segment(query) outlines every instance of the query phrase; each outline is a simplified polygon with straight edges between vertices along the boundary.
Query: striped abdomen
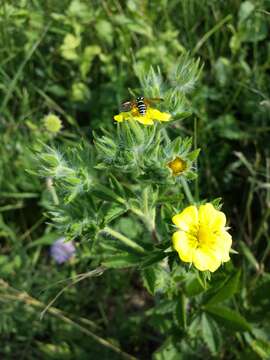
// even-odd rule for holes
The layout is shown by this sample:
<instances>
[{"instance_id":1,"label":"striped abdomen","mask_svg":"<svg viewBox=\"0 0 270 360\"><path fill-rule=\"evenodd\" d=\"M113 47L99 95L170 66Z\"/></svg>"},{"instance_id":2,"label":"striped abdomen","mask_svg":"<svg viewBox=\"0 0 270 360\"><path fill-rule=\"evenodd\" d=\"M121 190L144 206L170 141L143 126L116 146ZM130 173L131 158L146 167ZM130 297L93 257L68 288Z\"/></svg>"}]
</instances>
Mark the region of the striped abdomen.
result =
<instances>
[{"instance_id":1,"label":"striped abdomen","mask_svg":"<svg viewBox=\"0 0 270 360\"><path fill-rule=\"evenodd\" d=\"M141 116L142 114L142 116L146 114L146 105L144 101L144 98L142 97L138 97L136 100L138 110L140 114Z\"/></svg>"}]
</instances>

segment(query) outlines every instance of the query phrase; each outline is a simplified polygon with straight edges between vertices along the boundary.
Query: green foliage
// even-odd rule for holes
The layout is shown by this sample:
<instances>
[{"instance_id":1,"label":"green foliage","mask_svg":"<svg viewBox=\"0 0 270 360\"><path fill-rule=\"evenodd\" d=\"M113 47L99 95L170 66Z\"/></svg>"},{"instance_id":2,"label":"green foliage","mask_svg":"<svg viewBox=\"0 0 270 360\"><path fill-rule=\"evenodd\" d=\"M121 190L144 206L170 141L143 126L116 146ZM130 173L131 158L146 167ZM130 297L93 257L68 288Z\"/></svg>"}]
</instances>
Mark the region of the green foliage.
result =
<instances>
[{"instance_id":1,"label":"green foliage","mask_svg":"<svg viewBox=\"0 0 270 360\"><path fill-rule=\"evenodd\" d=\"M0 2L0 235L1 239L0 276L1 318L0 322L1 358L91 359L131 359L266 359L270 359L269 294L269 140L269 4L267 0L234 1L186 0L147 2L143 1L20 0ZM232 260L211 276L181 262L171 247L172 215L191 203L202 203L209 199L219 208L222 197L237 254L232 254ZM122 101L139 95L164 98L158 109L171 113L172 121L147 127L135 122L114 123L112 119ZM76 243L76 256L66 264L56 265L50 255L50 245L62 235ZM185 164L185 170L176 177L167 164L179 157ZM53 128L45 121L50 115L58 118ZM47 310L41 322L40 315L48 304Z\"/></svg>"},{"instance_id":2,"label":"green foliage","mask_svg":"<svg viewBox=\"0 0 270 360\"><path fill-rule=\"evenodd\" d=\"M95 144L99 155L102 161L95 167L98 169L108 169L113 172L116 170L130 173L129 178L132 177L155 184L160 183L167 184L179 181L180 177L173 178L168 163L178 157L182 159L186 165L185 171L183 171L183 175L192 180L196 176L191 167L199 154L199 150L190 151L192 145L190 137L183 139L179 137L171 141L168 137L166 131L159 131L158 126L146 128L133 121L128 123L118 124L117 134L117 138L109 134L101 137L96 136Z\"/></svg>"}]
</instances>

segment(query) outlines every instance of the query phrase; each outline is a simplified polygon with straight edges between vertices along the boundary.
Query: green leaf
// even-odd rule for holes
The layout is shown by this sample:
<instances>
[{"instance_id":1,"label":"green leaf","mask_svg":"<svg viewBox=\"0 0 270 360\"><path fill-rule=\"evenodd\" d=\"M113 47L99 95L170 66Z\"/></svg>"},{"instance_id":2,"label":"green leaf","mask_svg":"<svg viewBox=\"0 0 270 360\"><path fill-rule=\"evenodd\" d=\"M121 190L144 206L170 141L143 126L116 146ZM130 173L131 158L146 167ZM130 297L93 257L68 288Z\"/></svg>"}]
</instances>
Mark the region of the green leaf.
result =
<instances>
[{"instance_id":1,"label":"green leaf","mask_svg":"<svg viewBox=\"0 0 270 360\"><path fill-rule=\"evenodd\" d=\"M222 339L219 329L213 321L204 313L202 315L201 322L202 336L204 341L212 354L217 354L218 351L221 345Z\"/></svg>"},{"instance_id":2,"label":"green leaf","mask_svg":"<svg viewBox=\"0 0 270 360\"><path fill-rule=\"evenodd\" d=\"M115 225L115 229L130 238L135 240L136 242L140 237L141 235L144 230L143 227L140 222L136 221L137 220L132 217L122 217L122 218L118 220L117 224Z\"/></svg>"},{"instance_id":3,"label":"green leaf","mask_svg":"<svg viewBox=\"0 0 270 360\"><path fill-rule=\"evenodd\" d=\"M13 274L14 276L20 267L21 263L21 258L17 256L16 256L12 259L8 256L4 255L0 255L0 274L1 278L2 276L4 277Z\"/></svg>"},{"instance_id":4,"label":"green leaf","mask_svg":"<svg viewBox=\"0 0 270 360\"><path fill-rule=\"evenodd\" d=\"M103 265L110 268L123 268L132 267L137 265L140 263L141 259L140 257L133 254L132 254L124 253L126 254L121 254L109 257L106 259L102 261L102 265Z\"/></svg>"},{"instance_id":5,"label":"green leaf","mask_svg":"<svg viewBox=\"0 0 270 360\"><path fill-rule=\"evenodd\" d=\"M200 330L201 323L201 319L199 315L195 315L189 325L187 329L188 334L190 338L192 338L197 337Z\"/></svg>"},{"instance_id":6,"label":"green leaf","mask_svg":"<svg viewBox=\"0 0 270 360\"><path fill-rule=\"evenodd\" d=\"M75 61L78 57L77 50L81 42L81 38L76 36L72 34L67 34L64 39L63 43L60 48L61 55L67 60Z\"/></svg>"},{"instance_id":7,"label":"green leaf","mask_svg":"<svg viewBox=\"0 0 270 360\"><path fill-rule=\"evenodd\" d=\"M186 329L187 323L187 299L183 293L181 293L179 299L176 299L177 303L176 304L175 312L176 320L180 326Z\"/></svg>"},{"instance_id":8,"label":"green leaf","mask_svg":"<svg viewBox=\"0 0 270 360\"><path fill-rule=\"evenodd\" d=\"M241 130L240 129L238 125L237 120L233 115L229 114L225 114L218 117L218 118L214 125L220 137L223 138L231 140L237 140L246 138L246 133Z\"/></svg>"},{"instance_id":9,"label":"green leaf","mask_svg":"<svg viewBox=\"0 0 270 360\"><path fill-rule=\"evenodd\" d=\"M80 71L83 79L87 79L87 75L91 67L94 57L100 54L101 52L101 48L97 45L90 45L92 46L87 46L84 50L84 51L81 57L80 58Z\"/></svg>"},{"instance_id":10,"label":"green leaf","mask_svg":"<svg viewBox=\"0 0 270 360\"><path fill-rule=\"evenodd\" d=\"M112 45L114 37L113 36L113 28L110 22L106 20L102 19L98 21L97 21L95 25L95 28L99 37L102 39L102 43L105 42L109 44L110 45Z\"/></svg>"},{"instance_id":11,"label":"green leaf","mask_svg":"<svg viewBox=\"0 0 270 360\"><path fill-rule=\"evenodd\" d=\"M246 20L243 25L242 23L241 29L242 41L249 42L256 42L264 40L267 37L268 33L268 28L267 23L264 19L260 13L256 13Z\"/></svg>"},{"instance_id":12,"label":"green leaf","mask_svg":"<svg viewBox=\"0 0 270 360\"><path fill-rule=\"evenodd\" d=\"M248 342L253 351L261 358L259 359L268 360L270 359L270 342L263 339L253 339L251 336L248 340Z\"/></svg>"},{"instance_id":13,"label":"green leaf","mask_svg":"<svg viewBox=\"0 0 270 360\"><path fill-rule=\"evenodd\" d=\"M258 271L260 268L259 264L251 251L247 245L242 241L240 241L239 244L240 247L243 253L243 254L246 258L250 265L253 266L256 271Z\"/></svg>"},{"instance_id":14,"label":"green leaf","mask_svg":"<svg viewBox=\"0 0 270 360\"><path fill-rule=\"evenodd\" d=\"M195 274L192 274L188 279L185 285L185 292L187 296L187 297L191 297L197 295L205 290L202 283Z\"/></svg>"},{"instance_id":15,"label":"green leaf","mask_svg":"<svg viewBox=\"0 0 270 360\"><path fill-rule=\"evenodd\" d=\"M215 74L216 78L218 81L220 86L222 86L222 87L227 85L231 79L232 73L232 65L230 61L227 58L223 57L219 57L214 66Z\"/></svg>"},{"instance_id":16,"label":"green leaf","mask_svg":"<svg viewBox=\"0 0 270 360\"><path fill-rule=\"evenodd\" d=\"M119 196L113 191L107 187L100 184L101 185L96 184L92 190L93 195L99 198L99 199L111 202L112 201L117 202L121 204L123 204L125 203L125 199Z\"/></svg>"},{"instance_id":17,"label":"green leaf","mask_svg":"<svg viewBox=\"0 0 270 360\"><path fill-rule=\"evenodd\" d=\"M169 278L169 274L161 266L157 265L151 267L146 269L142 272L143 276L143 282L145 287L146 287L150 294L154 295L157 291L161 291L165 289L168 283Z\"/></svg>"},{"instance_id":18,"label":"green leaf","mask_svg":"<svg viewBox=\"0 0 270 360\"><path fill-rule=\"evenodd\" d=\"M56 359L56 356L58 359L62 359L69 358L71 355L71 350L68 345L67 343L63 342L56 345L54 344L39 342L37 342L39 350L43 353L45 358L50 359ZM57 357L56 355L57 353Z\"/></svg>"},{"instance_id":19,"label":"green leaf","mask_svg":"<svg viewBox=\"0 0 270 360\"><path fill-rule=\"evenodd\" d=\"M182 356L180 350L176 348L171 337L168 337L158 350L154 353L153 358L155 360L181 360L182 358Z\"/></svg>"},{"instance_id":20,"label":"green leaf","mask_svg":"<svg viewBox=\"0 0 270 360\"><path fill-rule=\"evenodd\" d=\"M174 113L173 119L169 122L165 123L165 126L170 126L175 122L179 122L179 120L183 120L192 115L192 112L191 111L187 112L189 111L182 111L180 112L181 111Z\"/></svg>"},{"instance_id":21,"label":"green leaf","mask_svg":"<svg viewBox=\"0 0 270 360\"><path fill-rule=\"evenodd\" d=\"M125 191L121 183L111 174L110 175L110 179L109 179L111 187L118 195L124 198L125 196Z\"/></svg>"},{"instance_id":22,"label":"green leaf","mask_svg":"<svg viewBox=\"0 0 270 360\"><path fill-rule=\"evenodd\" d=\"M191 161L195 161L197 158L200 152L200 149L197 149L193 151L188 154L188 159Z\"/></svg>"},{"instance_id":23,"label":"green leaf","mask_svg":"<svg viewBox=\"0 0 270 360\"><path fill-rule=\"evenodd\" d=\"M148 254L147 255L142 263L141 268L143 269L161 261L163 258L167 256L167 254L163 251L155 251Z\"/></svg>"},{"instance_id":24,"label":"green leaf","mask_svg":"<svg viewBox=\"0 0 270 360\"><path fill-rule=\"evenodd\" d=\"M222 288L215 293L209 300L207 303L209 305L216 304L220 302L224 301L230 298L237 292L239 288L239 283L241 271L238 271L230 277L222 287Z\"/></svg>"},{"instance_id":25,"label":"green leaf","mask_svg":"<svg viewBox=\"0 0 270 360\"><path fill-rule=\"evenodd\" d=\"M176 305L176 302L172 300L162 300L159 302L153 307L146 311L146 315L148 316L157 315L163 315L167 314L172 313Z\"/></svg>"},{"instance_id":26,"label":"green leaf","mask_svg":"<svg viewBox=\"0 0 270 360\"><path fill-rule=\"evenodd\" d=\"M251 15L255 8L256 7L252 4L253 3L249 1L245 1L241 4L239 12L239 23L243 22Z\"/></svg>"},{"instance_id":27,"label":"green leaf","mask_svg":"<svg viewBox=\"0 0 270 360\"><path fill-rule=\"evenodd\" d=\"M28 248L35 247L35 246L50 245L58 238L61 237L58 235L60 234L55 232L51 232L47 234L46 234L39 238L33 241L27 245Z\"/></svg>"},{"instance_id":28,"label":"green leaf","mask_svg":"<svg viewBox=\"0 0 270 360\"><path fill-rule=\"evenodd\" d=\"M106 211L105 209L105 205L102 210L106 213L105 214L103 220L105 225L110 223L110 222L114 220L123 214L128 210L122 206L121 206L114 204L111 205L111 204L106 203L107 207Z\"/></svg>"},{"instance_id":29,"label":"green leaf","mask_svg":"<svg viewBox=\"0 0 270 360\"><path fill-rule=\"evenodd\" d=\"M219 322L220 322L226 327L231 330L240 331L248 331L252 330L250 325L244 317L237 312L228 308L224 306L218 305L207 305L202 308L206 311L206 312L210 314Z\"/></svg>"}]
</instances>

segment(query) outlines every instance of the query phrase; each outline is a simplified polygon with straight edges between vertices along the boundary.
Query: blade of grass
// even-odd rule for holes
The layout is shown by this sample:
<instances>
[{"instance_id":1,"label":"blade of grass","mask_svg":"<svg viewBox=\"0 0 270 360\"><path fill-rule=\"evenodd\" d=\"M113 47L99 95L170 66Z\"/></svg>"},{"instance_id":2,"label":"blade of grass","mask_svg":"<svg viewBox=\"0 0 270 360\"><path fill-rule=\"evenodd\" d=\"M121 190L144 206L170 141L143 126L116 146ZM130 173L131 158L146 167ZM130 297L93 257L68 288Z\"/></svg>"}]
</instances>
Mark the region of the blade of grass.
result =
<instances>
[{"instance_id":1,"label":"blade of grass","mask_svg":"<svg viewBox=\"0 0 270 360\"><path fill-rule=\"evenodd\" d=\"M232 19L232 15L227 15L226 17L216 24L213 28L203 35L203 36L197 43L192 51L192 55L196 54L206 41L217 31L226 23L230 21Z\"/></svg>"},{"instance_id":2,"label":"blade of grass","mask_svg":"<svg viewBox=\"0 0 270 360\"><path fill-rule=\"evenodd\" d=\"M48 314L52 315L77 329L91 338L101 345L115 352L124 359L131 360L137 360L137 358L125 352L121 349L107 340L99 336L68 317L64 312L59 309L51 306L48 310ZM13 292L9 294L0 292L0 300L9 301L22 302L33 307L38 308L44 308L44 303L28 295L27 293L18 291L9 286L10 285L1 279L0 280L0 291L2 287L7 293L7 290L11 290ZM86 322L85 319L81 322Z\"/></svg>"},{"instance_id":3,"label":"blade of grass","mask_svg":"<svg viewBox=\"0 0 270 360\"><path fill-rule=\"evenodd\" d=\"M26 65L33 55L38 47L41 43L45 36L49 28L50 24L48 24L46 28L44 30L39 39L34 43L32 47L28 53L25 57L18 69L10 84L8 88L5 96L0 107L0 114L6 106L11 97L12 94L16 87L16 85L20 77L21 76Z\"/></svg>"}]
</instances>

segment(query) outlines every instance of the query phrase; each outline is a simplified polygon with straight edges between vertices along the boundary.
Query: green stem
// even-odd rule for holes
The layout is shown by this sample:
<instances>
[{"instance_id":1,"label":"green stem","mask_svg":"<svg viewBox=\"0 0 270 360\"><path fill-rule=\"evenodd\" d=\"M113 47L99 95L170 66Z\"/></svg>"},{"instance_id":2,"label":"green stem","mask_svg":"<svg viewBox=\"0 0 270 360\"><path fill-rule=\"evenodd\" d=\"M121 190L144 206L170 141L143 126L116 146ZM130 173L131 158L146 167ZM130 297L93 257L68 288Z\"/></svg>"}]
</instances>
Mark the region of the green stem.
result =
<instances>
[{"instance_id":1,"label":"green stem","mask_svg":"<svg viewBox=\"0 0 270 360\"><path fill-rule=\"evenodd\" d=\"M20 209L24 207L24 203L21 201L20 201L15 204L5 205L1 207L0 208L0 212L8 211L16 209Z\"/></svg>"},{"instance_id":2,"label":"green stem","mask_svg":"<svg viewBox=\"0 0 270 360\"><path fill-rule=\"evenodd\" d=\"M264 225L267 224L268 217L270 216L270 207L268 207L265 212L263 216L259 227L257 233L255 237L254 242L256 244L258 243L265 229L264 230Z\"/></svg>"},{"instance_id":3,"label":"green stem","mask_svg":"<svg viewBox=\"0 0 270 360\"><path fill-rule=\"evenodd\" d=\"M145 252L144 248L139 245L135 242L122 234L109 227L105 227L101 232L105 232L111 235L115 238L119 240L124 244L140 253L144 253Z\"/></svg>"},{"instance_id":4,"label":"green stem","mask_svg":"<svg viewBox=\"0 0 270 360\"><path fill-rule=\"evenodd\" d=\"M181 178L181 183L183 187L185 194L188 199L190 203L194 203L194 199L192 195L189 187L186 180L183 178Z\"/></svg>"},{"instance_id":5,"label":"green stem","mask_svg":"<svg viewBox=\"0 0 270 360\"><path fill-rule=\"evenodd\" d=\"M57 193L53 184L53 182L51 178L47 178L47 188L50 193L51 194L54 205L59 205L59 200L57 194Z\"/></svg>"},{"instance_id":6,"label":"green stem","mask_svg":"<svg viewBox=\"0 0 270 360\"><path fill-rule=\"evenodd\" d=\"M198 147L198 121L197 117L195 117L194 124L194 148L197 149ZM195 198L197 202L199 199L199 177L197 176L195 180ZM196 173L198 173L198 158L196 158L195 163Z\"/></svg>"},{"instance_id":7,"label":"green stem","mask_svg":"<svg viewBox=\"0 0 270 360\"><path fill-rule=\"evenodd\" d=\"M156 229L155 225L155 221L146 214L139 209L130 207L129 210L139 217L141 220L145 225L151 234L154 240L158 242L160 242L159 236Z\"/></svg>"},{"instance_id":8,"label":"green stem","mask_svg":"<svg viewBox=\"0 0 270 360\"><path fill-rule=\"evenodd\" d=\"M31 198L37 197L40 195L36 193L23 193L7 192L0 192L0 197L9 198L14 198L18 199Z\"/></svg>"}]
</instances>

